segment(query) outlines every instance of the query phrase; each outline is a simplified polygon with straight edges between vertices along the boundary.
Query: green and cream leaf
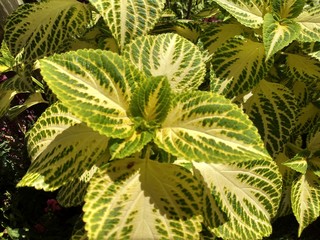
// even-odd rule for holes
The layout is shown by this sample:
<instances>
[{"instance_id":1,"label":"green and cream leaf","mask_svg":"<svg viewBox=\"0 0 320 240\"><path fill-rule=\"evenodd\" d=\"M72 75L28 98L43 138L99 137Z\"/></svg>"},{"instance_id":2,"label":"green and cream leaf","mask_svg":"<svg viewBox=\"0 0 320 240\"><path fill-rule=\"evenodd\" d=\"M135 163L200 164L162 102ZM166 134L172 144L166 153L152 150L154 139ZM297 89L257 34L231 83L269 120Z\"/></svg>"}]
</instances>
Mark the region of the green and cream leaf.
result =
<instances>
[{"instance_id":1,"label":"green and cream leaf","mask_svg":"<svg viewBox=\"0 0 320 240\"><path fill-rule=\"evenodd\" d=\"M195 168L200 172L208 186L211 190L220 207L227 215L228 221L222 225L218 226L214 231L218 237L229 239L260 239L265 236L269 236L272 231L270 220L276 215L281 194L281 187L282 183L280 174L276 165L272 160L252 160L250 161L242 162L235 164L220 164L193 162ZM212 154L212 158L216 157Z\"/></svg>"},{"instance_id":2,"label":"green and cream leaf","mask_svg":"<svg viewBox=\"0 0 320 240\"><path fill-rule=\"evenodd\" d=\"M9 17L5 26L5 33L4 38L12 54L16 57L22 50L22 60L27 61L33 61L52 54L65 51L69 49L74 38L82 34L90 22L91 12L88 5L75 0L70 0L66 1L62 0L52 0L50 1L44 1L34 4L23 4L14 12Z\"/></svg>"},{"instance_id":3,"label":"green and cream leaf","mask_svg":"<svg viewBox=\"0 0 320 240\"><path fill-rule=\"evenodd\" d=\"M319 41L320 37L320 5L319 5L304 11L294 20L301 26L301 30L300 32L297 40L303 42L314 42Z\"/></svg>"},{"instance_id":4,"label":"green and cream leaf","mask_svg":"<svg viewBox=\"0 0 320 240\"><path fill-rule=\"evenodd\" d=\"M280 1L274 0L272 2L272 9L273 14L276 14L279 19L283 19L288 18L288 19L295 18L302 12L303 8L305 5L305 1L303 0L284 0Z\"/></svg>"},{"instance_id":5,"label":"green and cream leaf","mask_svg":"<svg viewBox=\"0 0 320 240\"><path fill-rule=\"evenodd\" d=\"M291 196L293 212L299 224L299 228L298 235L300 237L302 232L305 228L319 217L320 213L320 182L319 177L309 170L307 170L306 174L302 175L298 178L294 180L292 187L292 192Z\"/></svg>"},{"instance_id":6,"label":"green and cream leaf","mask_svg":"<svg viewBox=\"0 0 320 240\"><path fill-rule=\"evenodd\" d=\"M283 163L282 164L300 173L305 174L308 168L308 158L310 154L310 152L308 151L304 151L299 153L291 159L290 159Z\"/></svg>"},{"instance_id":7,"label":"green and cream leaf","mask_svg":"<svg viewBox=\"0 0 320 240\"><path fill-rule=\"evenodd\" d=\"M201 209L201 188L196 180L190 172L182 167L173 164L161 163L147 159L129 158L115 161L100 170L92 179L85 199L84 212L85 229L87 230L89 239L140 239L144 238L149 239L166 239L170 238L181 239L197 239L201 230L201 219L198 215Z\"/></svg>"},{"instance_id":8,"label":"green and cream leaf","mask_svg":"<svg viewBox=\"0 0 320 240\"><path fill-rule=\"evenodd\" d=\"M288 88L281 84L269 82L263 79L252 92L252 96L248 99L244 105L245 111L258 129L267 149L272 156L274 156L283 150L284 145L288 140L295 124L295 121L297 109L297 104L292 91Z\"/></svg>"},{"instance_id":9,"label":"green and cream leaf","mask_svg":"<svg viewBox=\"0 0 320 240\"><path fill-rule=\"evenodd\" d=\"M227 42L220 48L214 54L212 61L212 67L214 71L215 77L211 79L210 85L211 91L216 92L225 96L228 98L233 98L249 91L261 80L266 76L272 64L272 60L266 61L264 45L261 43L250 40L241 36L237 36L227 41Z\"/></svg>"},{"instance_id":10,"label":"green and cream leaf","mask_svg":"<svg viewBox=\"0 0 320 240\"><path fill-rule=\"evenodd\" d=\"M120 48L123 49L125 45L135 38L141 36L145 35L153 28L157 21L161 16L161 12L164 6L164 0L154 1L155 0L135 1L131 0L127 1L105 0L90 0L89 2L97 9L110 29Z\"/></svg>"},{"instance_id":11,"label":"green and cream leaf","mask_svg":"<svg viewBox=\"0 0 320 240\"><path fill-rule=\"evenodd\" d=\"M265 4L263 0L252 0L254 1L246 0L216 0L214 1L220 5L220 6L226 10L233 16L242 24L248 27L253 28L258 28L262 25L263 21L263 14L265 10L264 7Z\"/></svg>"},{"instance_id":12,"label":"green and cream leaf","mask_svg":"<svg viewBox=\"0 0 320 240\"><path fill-rule=\"evenodd\" d=\"M220 95L208 92L189 92L185 93L176 94L167 117L160 128L156 130L155 142L159 147L176 156L188 160L192 160L210 162L224 162L243 161L262 158L270 158L264 149L263 144L256 129L246 115L234 104L229 100Z\"/></svg>"},{"instance_id":13,"label":"green and cream leaf","mask_svg":"<svg viewBox=\"0 0 320 240\"><path fill-rule=\"evenodd\" d=\"M199 48L184 38L176 34L160 34L162 35L141 37L131 42L125 49L124 56L137 66L136 67L142 71L148 76L166 76L169 81L171 88L175 91L196 90L204 80L205 72L205 59Z\"/></svg>"},{"instance_id":14,"label":"green and cream leaf","mask_svg":"<svg viewBox=\"0 0 320 240\"><path fill-rule=\"evenodd\" d=\"M267 13L264 17L263 32L263 41L265 46L266 56L268 60L272 56L277 52L290 44L294 40L298 37L300 30L300 25L293 20L288 19L284 19L279 21L275 20L271 13Z\"/></svg>"},{"instance_id":15,"label":"green and cream leaf","mask_svg":"<svg viewBox=\"0 0 320 240\"><path fill-rule=\"evenodd\" d=\"M47 58L40 61L42 73L46 82L52 90L62 102L71 112L90 127L104 135L117 138L126 138L134 132L133 123L127 114L132 93L134 90L135 81L140 82L145 80L145 76L143 75L130 64L120 56L112 52L97 50L77 50L79 51L65 53Z\"/></svg>"},{"instance_id":16,"label":"green and cream leaf","mask_svg":"<svg viewBox=\"0 0 320 240\"><path fill-rule=\"evenodd\" d=\"M107 151L108 139L107 137L96 132L82 123L68 128L54 138L50 143L32 162L27 172L17 186L19 187L30 186L47 191L53 191L59 188L68 182L81 176L84 172L92 167Z\"/></svg>"}]
</instances>

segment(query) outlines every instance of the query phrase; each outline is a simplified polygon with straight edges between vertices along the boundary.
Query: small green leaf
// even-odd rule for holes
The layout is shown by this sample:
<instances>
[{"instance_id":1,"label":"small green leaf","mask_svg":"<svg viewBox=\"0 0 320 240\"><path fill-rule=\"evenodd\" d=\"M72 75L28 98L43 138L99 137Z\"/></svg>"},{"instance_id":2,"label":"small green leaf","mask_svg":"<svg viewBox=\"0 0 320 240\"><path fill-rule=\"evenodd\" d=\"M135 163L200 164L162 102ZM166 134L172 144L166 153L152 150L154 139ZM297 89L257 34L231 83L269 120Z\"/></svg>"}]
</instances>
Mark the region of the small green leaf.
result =
<instances>
[{"instance_id":1,"label":"small green leaf","mask_svg":"<svg viewBox=\"0 0 320 240\"><path fill-rule=\"evenodd\" d=\"M310 155L310 152L308 151L303 151L298 154L291 159L290 159L283 163L282 164L300 173L305 174L307 174L306 173L308 166L308 162L307 162Z\"/></svg>"},{"instance_id":2,"label":"small green leaf","mask_svg":"<svg viewBox=\"0 0 320 240\"><path fill-rule=\"evenodd\" d=\"M166 77L148 77L146 81L142 82L139 87L135 89L130 105L130 109L131 113L134 118L142 118L151 129L153 125L161 124L166 117L170 106L171 90L168 81Z\"/></svg>"},{"instance_id":3,"label":"small green leaf","mask_svg":"<svg viewBox=\"0 0 320 240\"><path fill-rule=\"evenodd\" d=\"M176 91L194 90L198 88L203 81L205 74L205 59L199 49L199 48L184 38L176 34L160 34L162 35L141 37L133 41L125 48L124 55L126 58L131 60L131 62L148 76L166 76L172 89Z\"/></svg>"},{"instance_id":4,"label":"small green leaf","mask_svg":"<svg viewBox=\"0 0 320 240\"><path fill-rule=\"evenodd\" d=\"M282 183L280 174L276 165L272 159L267 160L254 160L233 164L218 164L198 162L193 162L195 168L199 171L207 185L210 189L219 206L227 215L228 221L223 224L218 226L213 230L216 235L223 239L260 239L271 234L272 228L270 220L276 215L281 194L281 189Z\"/></svg>"},{"instance_id":5,"label":"small green leaf","mask_svg":"<svg viewBox=\"0 0 320 240\"><path fill-rule=\"evenodd\" d=\"M275 13L278 17L279 19L283 19L287 18L288 19L292 18L296 18L302 11L305 4L305 0L283 0L281 1L277 0L273 0L272 3L272 7L273 13Z\"/></svg>"},{"instance_id":6,"label":"small green leaf","mask_svg":"<svg viewBox=\"0 0 320 240\"><path fill-rule=\"evenodd\" d=\"M162 7L163 9L165 0L160 0L156 1L152 0L138 1L127 1L105 0L90 0L89 2L97 9L110 29L114 37L117 41L121 50L128 43L133 39L140 36L145 35L153 28L158 19L161 15Z\"/></svg>"},{"instance_id":7,"label":"small green leaf","mask_svg":"<svg viewBox=\"0 0 320 240\"><path fill-rule=\"evenodd\" d=\"M128 157L133 154L142 150L144 146L152 140L154 136L155 135L147 131L143 131L141 132L134 132L130 137L123 139L114 139L110 144L109 150L111 155L111 159L115 159L119 158L119 159L123 158Z\"/></svg>"},{"instance_id":8,"label":"small green leaf","mask_svg":"<svg viewBox=\"0 0 320 240\"><path fill-rule=\"evenodd\" d=\"M300 237L302 232L305 228L319 217L320 213L320 182L319 177L309 170L307 170L306 174L302 175L298 178L294 180L292 187L292 191L291 195L293 212L299 224L299 228L298 235Z\"/></svg>"},{"instance_id":9,"label":"small green leaf","mask_svg":"<svg viewBox=\"0 0 320 240\"><path fill-rule=\"evenodd\" d=\"M233 16L242 24L248 27L253 28L258 28L262 25L263 21L263 14L265 10L264 8L265 2L262 0L216 0L214 1L220 5L220 6L226 10Z\"/></svg>"},{"instance_id":10,"label":"small green leaf","mask_svg":"<svg viewBox=\"0 0 320 240\"><path fill-rule=\"evenodd\" d=\"M314 7L302 12L295 20L300 26L301 27L301 31L299 33L298 39L296 40L303 42L312 42L319 41L320 37L320 5L318 5Z\"/></svg>"},{"instance_id":11,"label":"small green leaf","mask_svg":"<svg viewBox=\"0 0 320 240\"><path fill-rule=\"evenodd\" d=\"M290 44L294 40L298 37L300 30L300 26L295 21L288 19L279 20L279 21L275 20L271 13L267 13L264 17L263 32L263 42L264 42L267 59L268 59L277 52Z\"/></svg>"},{"instance_id":12,"label":"small green leaf","mask_svg":"<svg viewBox=\"0 0 320 240\"><path fill-rule=\"evenodd\" d=\"M201 206L201 188L199 184L191 173L182 167L173 164L161 163L147 159L128 158L114 161L100 170L92 179L85 199L84 212L85 229L87 230L89 239L182 239L198 239L201 228L201 217L199 217Z\"/></svg>"},{"instance_id":13,"label":"small green leaf","mask_svg":"<svg viewBox=\"0 0 320 240\"><path fill-rule=\"evenodd\" d=\"M218 94L207 92L185 92L187 93L176 94L173 100L173 105L161 127L156 132L155 142L159 147L176 156L189 160L212 162L224 162L243 161L260 158L270 158L266 152L257 130L242 110L235 105L229 100Z\"/></svg>"},{"instance_id":14,"label":"small green leaf","mask_svg":"<svg viewBox=\"0 0 320 240\"><path fill-rule=\"evenodd\" d=\"M134 132L133 123L127 114L132 93L134 90L135 81L140 82L144 81L145 77L133 66L127 62L120 56L114 53L108 51L94 50L77 50L79 51L65 53L40 60L41 70L44 79L52 90L67 108L76 116L95 130L104 135L117 138L126 138Z\"/></svg>"}]
</instances>

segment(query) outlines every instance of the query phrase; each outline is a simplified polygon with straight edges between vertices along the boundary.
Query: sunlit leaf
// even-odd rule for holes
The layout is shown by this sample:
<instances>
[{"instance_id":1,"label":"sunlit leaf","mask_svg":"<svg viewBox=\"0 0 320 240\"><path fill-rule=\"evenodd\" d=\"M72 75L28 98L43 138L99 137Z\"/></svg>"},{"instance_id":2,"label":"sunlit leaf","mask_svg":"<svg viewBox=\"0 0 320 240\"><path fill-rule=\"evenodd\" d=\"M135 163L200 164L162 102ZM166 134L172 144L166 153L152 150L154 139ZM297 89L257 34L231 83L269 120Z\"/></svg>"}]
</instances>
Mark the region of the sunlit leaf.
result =
<instances>
[{"instance_id":1,"label":"sunlit leaf","mask_svg":"<svg viewBox=\"0 0 320 240\"><path fill-rule=\"evenodd\" d=\"M115 161L105 168L101 169L94 177L91 181L85 201L84 210L84 220L86 224L85 228L88 233L89 239L172 239L197 239L201 230L201 219L198 215L201 209L201 189L199 184L189 171L179 166L173 164L161 163L147 159L128 158Z\"/></svg>"},{"instance_id":2,"label":"sunlit leaf","mask_svg":"<svg viewBox=\"0 0 320 240\"><path fill-rule=\"evenodd\" d=\"M205 75L205 59L199 49L193 44L184 38L176 34L160 34L162 35L142 37L137 39L129 44L125 49L124 56L129 59L142 71L146 73L149 76L166 76L172 89L176 91L181 91L197 89L202 82Z\"/></svg>"},{"instance_id":3,"label":"sunlit leaf","mask_svg":"<svg viewBox=\"0 0 320 240\"><path fill-rule=\"evenodd\" d=\"M155 143L161 148L174 155L188 160L192 160L210 162L223 162L242 161L259 158L269 158L263 146L260 136L250 120L238 107L222 96L214 93L204 92L177 93L173 101L173 105L161 127L156 130L156 134Z\"/></svg>"},{"instance_id":4,"label":"sunlit leaf","mask_svg":"<svg viewBox=\"0 0 320 240\"><path fill-rule=\"evenodd\" d=\"M214 232L220 237L226 239L260 239L265 236L269 236L272 231L272 227L270 221L276 214L281 194L281 187L282 181L276 165L272 160L253 160L234 164L210 164L193 162L195 168L200 172L222 210L227 214L228 221L222 225L217 227ZM212 154L212 158L216 157Z\"/></svg>"},{"instance_id":5,"label":"sunlit leaf","mask_svg":"<svg viewBox=\"0 0 320 240\"><path fill-rule=\"evenodd\" d=\"M283 163L282 164L300 173L305 174L307 170L308 166L308 165L307 161L310 154L310 152L308 151L304 151L300 153L299 153L294 157L291 159L290 159Z\"/></svg>"},{"instance_id":6,"label":"sunlit leaf","mask_svg":"<svg viewBox=\"0 0 320 240\"><path fill-rule=\"evenodd\" d=\"M298 41L306 42L310 42L319 41L320 37L320 5L318 5L314 7L302 12L296 19L296 22L300 25L301 29L301 30L298 37Z\"/></svg>"}]
</instances>

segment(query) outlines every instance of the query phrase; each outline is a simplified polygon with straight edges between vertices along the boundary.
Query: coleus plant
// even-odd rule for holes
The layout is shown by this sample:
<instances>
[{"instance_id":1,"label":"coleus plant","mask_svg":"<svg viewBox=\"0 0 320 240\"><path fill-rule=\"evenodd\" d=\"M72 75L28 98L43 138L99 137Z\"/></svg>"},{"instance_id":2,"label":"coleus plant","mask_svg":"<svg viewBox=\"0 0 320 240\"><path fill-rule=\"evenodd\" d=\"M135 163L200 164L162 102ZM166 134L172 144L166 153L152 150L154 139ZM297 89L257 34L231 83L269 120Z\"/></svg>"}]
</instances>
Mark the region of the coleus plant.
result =
<instances>
[{"instance_id":1,"label":"coleus plant","mask_svg":"<svg viewBox=\"0 0 320 240\"><path fill-rule=\"evenodd\" d=\"M161 239L197 239L201 237L219 237L227 239L259 239L272 234L271 220L293 212L300 224L299 233L319 216L319 112L318 107L319 73L320 7L300 1L204 1L197 11L186 10L189 21L182 21L164 15L165 1L144 1L90 0L87 4L76 1L50 0L34 4L24 4L8 18L5 28L5 37L2 46L1 71L14 70L17 74L0 84L1 115L8 113L16 115L19 110L40 102L49 102L49 106L27 134L28 149L31 160L31 167L18 185L51 191L59 189L58 200L65 207L83 205L84 214L75 229L72 239ZM23 107L10 108L11 99L19 92L30 92L30 98ZM210 17L218 12L225 15L225 21L210 24L198 20L202 17ZM198 91L206 80L210 82L210 91ZM33 70L39 67L43 78L35 77Z\"/></svg>"}]
</instances>

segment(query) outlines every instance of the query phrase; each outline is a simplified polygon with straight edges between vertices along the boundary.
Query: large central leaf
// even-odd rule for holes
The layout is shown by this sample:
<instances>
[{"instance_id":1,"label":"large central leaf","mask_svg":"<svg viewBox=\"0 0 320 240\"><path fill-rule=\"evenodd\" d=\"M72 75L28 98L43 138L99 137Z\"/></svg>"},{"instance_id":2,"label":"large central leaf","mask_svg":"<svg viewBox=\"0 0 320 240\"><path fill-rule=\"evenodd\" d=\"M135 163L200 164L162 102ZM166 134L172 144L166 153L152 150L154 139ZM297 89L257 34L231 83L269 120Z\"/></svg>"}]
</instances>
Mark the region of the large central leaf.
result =
<instances>
[{"instance_id":1,"label":"large central leaf","mask_svg":"<svg viewBox=\"0 0 320 240\"><path fill-rule=\"evenodd\" d=\"M201 217L198 216L201 210L201 187L198 182L189 171L177 165L165 163L161 163L147 159L128 158L112 162L109 167L101 169L92 179L85 198L84 215L85 227L88 233L89 239L177 239L181 240L188 239L198 239L201 228Z\"/></svg>"},{"instance_id":2,"label":"large central leaf","mask_svg":"<svg viewBox=\"0 0 320 240\"><path fill-rule=\"evenodd\" d=\"M161 12L164 5L165 0L119 0L90 0L90 2L100 13L110 29L113 35L117 41L121 50L126 43L130 42L133 38L147 34L153 27L160 16L160 12Z\"/></svg>"},{"instance_id":3,"label":"large central leaf","mask_svg":"<svg viewBox=\"0 0 320 240\"><path fill-rule=\"evenodd\" d=\"M40 60L42 73L46 82L52 90L62 102L73 114L86 123L95 130L102 134L112 137L123 138L130 136L133 132L133 123L127 115L129 108L129 104L134 87L134 81L143 81L146 79L137 70L118 55L110 52L98 50L80 50L76 52L70 52L59 55L55 55L49 58Z\"/></svg>"},{"instance_id":4,"label":"large central leaf","mask_svg":"<svg viewBox=\"0 0 320 240\"><path fill-rule=\"evenodd\" d=\"M157 145L173 155L189 160L212 162L223 162L242 161L260 158L269 158L264 148L257 130L245 114L236 106L222 96L214 93L204 92L191 92L187 93L177 94L173 100L173 105L161 127L156 130L156 137L154 141Z\"/></svg>"}]
</instances>

